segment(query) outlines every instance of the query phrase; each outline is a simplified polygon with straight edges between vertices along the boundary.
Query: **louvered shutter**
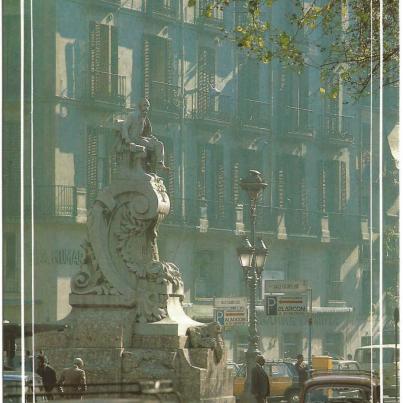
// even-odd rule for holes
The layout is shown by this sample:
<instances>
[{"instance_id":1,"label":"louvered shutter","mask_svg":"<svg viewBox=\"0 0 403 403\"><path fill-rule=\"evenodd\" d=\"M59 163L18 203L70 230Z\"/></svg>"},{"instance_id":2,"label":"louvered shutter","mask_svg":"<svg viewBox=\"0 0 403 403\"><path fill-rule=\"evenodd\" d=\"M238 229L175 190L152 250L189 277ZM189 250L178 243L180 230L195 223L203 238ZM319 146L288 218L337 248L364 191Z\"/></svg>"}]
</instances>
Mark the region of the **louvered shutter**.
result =
<instances>
[{"instance_id":1,"label":"louvered shutter","mask_svg":"<svg viewBox=\"0 0 403 403\"><path fill-rule=\"evenodd\" d=\"M166 55L166 76L165 83L167 83L166 88L165 94L165 98L164 98L168 105L173 106L173 107L177 106L177 94L175 93L175 89L173 85L174 81L174 63L172 43L172 39L165 39Z\"/></svg>"},{"instance_id":2,"label":"louvered shutter","mask_svg":"<svg viewBox=\"0 0 403 403\"><path fill-rule=\"evenodd\" d=\"M90 89L89 87L91 97L96 97L98 90L98 84L99 80L98 76L100 67L101 55L101 25L91 20L90 25L90 35L89 39L90 47L90 83Z\"/></svg>"},{"instance_id":3,"label":"louvered shutter","mask_svg":"<svg viewBox=\"0 0 403 403\"><path fill-rule=\"evenodd\" d=\"M235 206L240 202L240 187L239 183L240 179L240 164L239 162L235 162L233 157L232 168L232 196Z\"/></svg>"},{"instance_id":4,"label":"louvered shutter","mask_svg":"<svg viewBox=\"0 0 403 403\"><path fill-rule=\"evenodd\" d=\"M277 206L280 208L285 208L285 181L284 160L284 156L279 156L277 160Z\"/></svg>"},{"instance_id":5,"label":"louvered shutter","mask_svg":"<svg viewBox=\"0 0 403 403\"><path fill-rule=\"evenodd\" d=\"M214 165L216 169L216 174L212 173L212 174L215 179L215 195L216 215L217 219L222 221L224 219L225 209L225 204L224 206L225 198L224 175L224 170L223 149L222 145L215 145L213 151Z\"/></svg>"},{"instance_id":6,"label":"louvered shutter","mask_svg":"<svg viewBox=\"0 0 403 403\"><path fill-rule=\"evenodd\" d=\"M340 210L341 210L345 209L347 202L347 183L346 168L346 164L343 160L339 162L340 178L340 192L339 190L340 196Z\"/></svg>"},{"instance_id":7,"label":"louvered shutter","mask_svg":"<svg viewBox=\"0 0 403 403\"><path fill-rule=\"evenodd\" d=\"M151 75L151 39L149 36L145 36L144 39L144 97L149 98L150 98Z\"/></svg>"},{"instance_id":8,"label":"louvered shutter","mask_svg":"<svg viewBox=\"0 0 403 403\"><path fill-rule=\"evenodd\" d=\"M300 184L299 185L299 204L298 208L300 209L300 224L305 232L308 228L309 223L308 220L308 204L307 191L305 171L305 162L302 157L298 157L297 163L298 167L298 175Z\"/></svg>"},{"instance_id":9,"label":"louvered shutter","mask_svg":"<svg viewBox=\"0 0 403 403\"><path fill-rule=\"evenodd\" d=\"M91 208L97 196L98 185L98 138L97 133L95 128L88 128L87 133L87 209Z\"/></svg>"},{"instance_id":10,"label":"louvered shutter","mask_svg":"<svg viewBox=\"0 0 403 403\"><path fill-rule=\"evenodd\" d=\"M326 193L327 179L326 170L324 161L319 161L319 208L322 213L326 213L327 209L326 197L327 191Z\"/></svg>"},{"instance_id":11,"label":"louvered shutter","mask_svg":"<svg viewBox=\"0 0 403 403\"><path fill-rule=\"evenodd\" d=\"M215 57L214 50L210 48L204 47L199 48L198 67L198 112L204 112L208 111L210 103L209 93L210 91L210 86L215 87Z\"/></svg>"},{"instance_id":12,"label":"louvered shutter","mask_svg":"<svg viewBox=\"0 0 403 403\"><path fill-rule=\"evenodd\" d=\"M119 90L118 62L118 27L114 26L110 26L111 32L110 34L111 36L111 66L110 65L111 71L111 96L115 98L124 93Z\"/></svg>"},{"instance_id":13,"label":"louvered shutter","mask_svg":"<svg viewBox=\"0 0 403 403\"><path fill-rule=\"evenodd\" d=\"M198 144L197 148L198 162L197 186L197 190L198 200L206 199L206 158L207 158L205 145L201 144Z\"/></svg>"}]
</instances>

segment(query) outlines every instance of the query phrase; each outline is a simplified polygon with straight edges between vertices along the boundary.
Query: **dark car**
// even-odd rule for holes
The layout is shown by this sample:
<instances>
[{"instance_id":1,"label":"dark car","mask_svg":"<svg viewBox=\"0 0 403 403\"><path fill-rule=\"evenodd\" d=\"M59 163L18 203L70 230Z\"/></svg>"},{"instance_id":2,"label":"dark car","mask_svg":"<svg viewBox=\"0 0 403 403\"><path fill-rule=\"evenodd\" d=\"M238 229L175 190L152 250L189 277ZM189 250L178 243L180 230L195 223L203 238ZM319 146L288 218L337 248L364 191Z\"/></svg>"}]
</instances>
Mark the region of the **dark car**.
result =
<instances>
[{"instance_id":1,"label":"dark car","mask_svg":"<svg viewBox=\"0 0 403 403\"><path fill-rule=\"evenodd\" d=\"M378 403L380 394L379 385L377 377L372 374L361 371L357 371L350 374L342 373L314 373L312 378L305 383L301 399L301 403Z\"/></svg>"}]
</instances>

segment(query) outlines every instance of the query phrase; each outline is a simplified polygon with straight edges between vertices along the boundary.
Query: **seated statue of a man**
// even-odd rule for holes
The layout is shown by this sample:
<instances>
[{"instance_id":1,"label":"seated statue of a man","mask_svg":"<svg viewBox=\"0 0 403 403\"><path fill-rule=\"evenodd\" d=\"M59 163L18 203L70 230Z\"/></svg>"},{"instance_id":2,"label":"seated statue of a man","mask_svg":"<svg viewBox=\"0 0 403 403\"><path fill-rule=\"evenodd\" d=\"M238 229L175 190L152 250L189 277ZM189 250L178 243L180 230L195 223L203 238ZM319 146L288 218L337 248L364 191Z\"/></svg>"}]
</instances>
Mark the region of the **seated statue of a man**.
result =
<instances>
[{"instance_id":1,"label":"seated statue of a man","mask_svg":"<svg viewBox=\"0 0 403 403\"><path fill-rule=\"evenodd\" d=\"M146 152L145 167L144 167L147 172L157 172L158 169L168 170L164 162L164 144L156 138L152 133L152 127L148 115L150 104L146 98L140 101L137 109L129 114L126 120L124 121L121 133L122 145L128 146L129 150L135 150L137 145L145 148Z\"/></svg>"}]
</instances>

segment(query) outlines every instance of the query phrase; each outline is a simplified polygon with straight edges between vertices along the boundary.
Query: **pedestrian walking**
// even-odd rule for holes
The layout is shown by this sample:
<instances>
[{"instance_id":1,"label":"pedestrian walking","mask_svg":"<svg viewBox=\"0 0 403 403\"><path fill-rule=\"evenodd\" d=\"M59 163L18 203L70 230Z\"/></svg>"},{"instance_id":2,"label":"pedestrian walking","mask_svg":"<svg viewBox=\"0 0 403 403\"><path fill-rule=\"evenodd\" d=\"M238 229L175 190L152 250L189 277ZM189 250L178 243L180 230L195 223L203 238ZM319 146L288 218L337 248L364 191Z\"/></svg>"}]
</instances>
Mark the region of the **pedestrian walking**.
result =
<instances>
[{"instance_id":1,"label":"pedestrian walking","mask_svg":"<svg viewBox=\"0 0 403 403\"><path fill-rule=\"evenodd\" d=\"M265 358L261 355L256 356L256 364L254 368L252 368L251 375L251 391L255 398L257 403L265 403L270 394L270 390L269 379L263 367L265 363Z\"/></svg>"},{"instance_id":2,"label":"pedestrian walking","mask_svg":"<svg viewBox=\"0 0 403 403\"><path fill-rule=\"evenodd\" d=\"M298 374L299 381L300 395L300 400L303 392L303 388L304 384L308 377L308 373L307 368L304 362L304 358L302 354L298 354L297 357L297 361L294 366Z\"/></svg>"},{"instance_id":3,"label":"pedestrian walking","mask_svg":"<svg viewBox=\"0 0 403 403\"><path fill-rule=\"evenodd\" d=\"M41 376L45 392L48 399L53 401L54 397L52 392L55 387L57 383L57 379L56 372L48 363L45 355L40 355L36 358L38 358L38 366L36 370L36 373Z\"/></svg>"},{"instance_id":4,"label":"pedestrian walking","mask_svg":"<svg viewBox=\"0 0 403 403\"><path fill-rule=\"evenodd\" d=\"M75 358L73 361L73 366L70 368L64 369L60 377L58 384L60 392L63 393L63 398L70 399L82 399L84 393L87 390L86 377L85 371L83 370L84 364L82 358Z\"/></svg>"}]
</instances>

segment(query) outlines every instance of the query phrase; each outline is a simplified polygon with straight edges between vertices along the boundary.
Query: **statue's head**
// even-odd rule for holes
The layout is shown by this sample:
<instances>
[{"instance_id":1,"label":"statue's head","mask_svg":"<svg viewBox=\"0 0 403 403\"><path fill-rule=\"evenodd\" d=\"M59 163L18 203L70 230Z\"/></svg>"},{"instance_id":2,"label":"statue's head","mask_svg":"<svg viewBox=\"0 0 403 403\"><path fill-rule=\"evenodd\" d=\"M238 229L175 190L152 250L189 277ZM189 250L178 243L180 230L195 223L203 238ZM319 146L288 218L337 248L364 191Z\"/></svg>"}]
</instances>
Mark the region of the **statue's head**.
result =
<instances>
[{"instance_id":1,"label":"statue's head","mask_svg":"<svg viewBox=\"0 0 403 403\"><path fill-rule=\"evenodd\" d=\"M142 115L146 115L148 112L150 108L150 103L146 97L139 102L139 110Z\"/></svg>"}]
</instances>

